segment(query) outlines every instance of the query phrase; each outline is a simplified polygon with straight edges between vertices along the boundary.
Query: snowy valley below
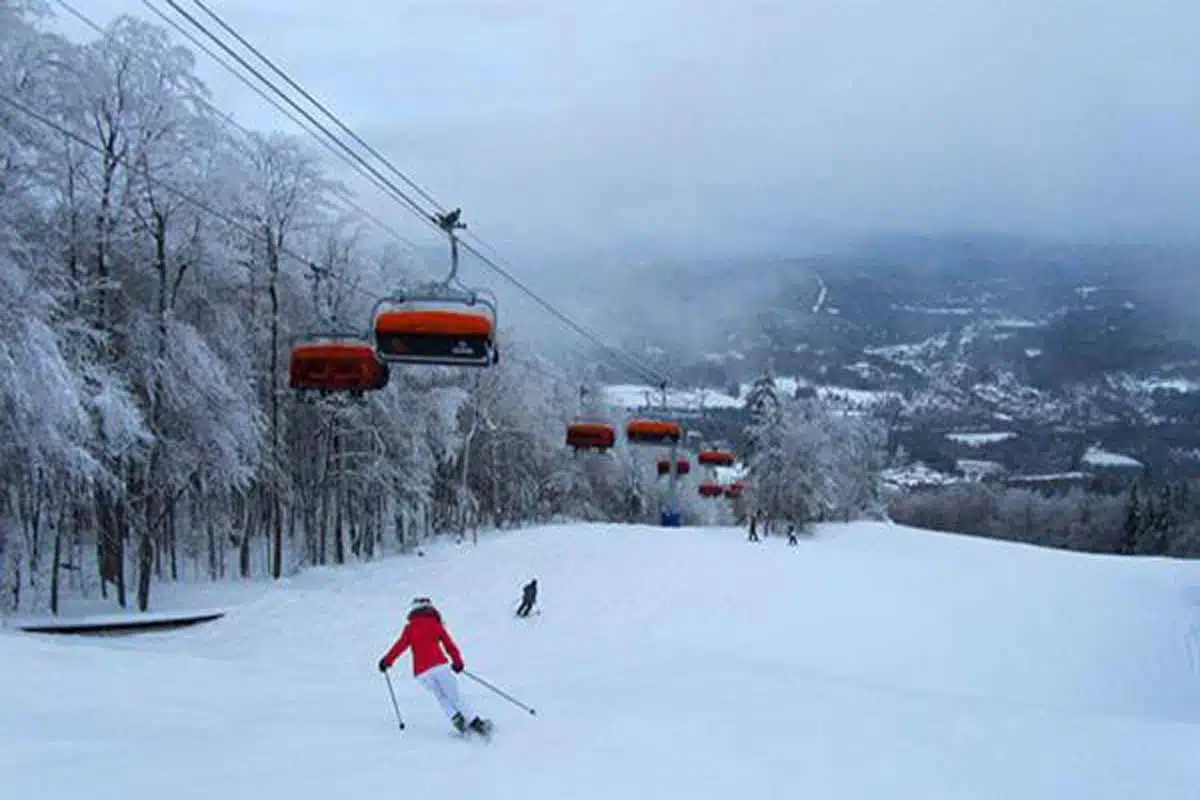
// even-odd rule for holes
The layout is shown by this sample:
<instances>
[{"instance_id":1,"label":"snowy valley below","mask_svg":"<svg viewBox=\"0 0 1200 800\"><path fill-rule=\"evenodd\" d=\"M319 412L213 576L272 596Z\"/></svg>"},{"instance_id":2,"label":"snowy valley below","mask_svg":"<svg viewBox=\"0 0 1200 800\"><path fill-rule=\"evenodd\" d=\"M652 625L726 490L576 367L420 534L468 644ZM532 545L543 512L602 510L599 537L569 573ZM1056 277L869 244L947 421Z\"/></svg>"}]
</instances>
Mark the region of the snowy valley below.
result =
<instances>
[{"instance_id":1,"label":"snowy valley below","mask_svg":"<svg viewBox=\"0 0 1200 800\"><path fill-rule=\"evenodd\" d=\"M0 634L5 680L0 683L0 784L8 798L261 797L724 798L737 795L843 798L1195 798L1200 776L1200 567L1194 562L1083 555L870 523L819 526L793 548L778 537L750 545L741 529L566 524L483 536L478 546L434 542L423 557L395 557L355 567L310 569L281 583L164 586L159 608L227 607L219 622L179 631L113 639ZM492 742L457 740L432 699L409 677L406 657L392 674L407 729L399 731L376 661L398 632L411 596L433 596L473 670L537 709L532 717L465 679L461 685L471 703L497 723ZM521 621L512 615L520 585L532 575L540 579L542 613Z\"/></svg>"},{"instance_id":2,"label":"snowy valley below","mask_svg":"<svg viewBox=\"0 0 1200 800\"><path fill-rule=\"evenodd\" d=\"M1089 470L1083 456L1093 446L1131 458L1157 474L1196 475L1200 465L1200 441L1194 421L1200 413L1200 342L1196 336L1193 250L1071 245L1017 237L912 235L870 239L806 256L730 263L659 265L657 291L635 319L648 320L629 334L628 346L708 391L680 393L679 404L720 410L767 368L784 384L809 386L830 408L884 419L912 460L960 477L976 471L956 461L986 461L991 469L1017 481ZM633 399L639 394L619 386L621 397ZM729 275L755 275L743 285Z\"/></svg>"}]
</instances>

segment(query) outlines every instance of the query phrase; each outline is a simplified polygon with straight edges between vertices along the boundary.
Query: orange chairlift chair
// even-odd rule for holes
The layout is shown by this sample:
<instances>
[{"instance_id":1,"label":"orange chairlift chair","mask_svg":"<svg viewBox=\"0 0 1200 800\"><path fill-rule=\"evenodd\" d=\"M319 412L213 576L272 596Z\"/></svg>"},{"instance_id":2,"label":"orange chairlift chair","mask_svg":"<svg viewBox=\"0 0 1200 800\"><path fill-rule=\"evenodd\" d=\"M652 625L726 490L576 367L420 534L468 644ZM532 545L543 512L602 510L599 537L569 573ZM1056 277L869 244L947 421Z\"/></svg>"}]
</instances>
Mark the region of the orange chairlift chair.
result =
<instances>
[{"instance_id":1,"label":"orange chairlift chair","mask_svg":"<svg viewBox=\"0 0 1200 800\"><path fill-rule=\"evenodd\" d=\"M379 301L374 310L375 349L382 360L392 363L479 367L488 367L498 362L498 350L496 346L497 304L494 295L484 289L470 289L458 282L458 243L455 231L466 227L459 219L460 209L432 218L449 236L451 247L451 269L446 279L439 283L426 284L411 291L401 291Z\"/></svg>"},{"instance_id":2,"label":"orange chairlift chair","mask_svg":"<svg viewBox=\"0 0 1200 800\"><path fill-rule=\"evenodd\" d=\"M596 411L589 413L584 411L567 425L566 436L566 444L577 452L593 450L604 453L615 446L616 432L612 424ZM588 390L586 386L580 386L580 403L581 409L587 405Z\"/></svg>"},{"instance_id":3,"label":"orange chairlift chair","mask_svg":"<svg viewBox=\"0 0 1200 800\"><path fill-rule=\"evenodd\" d=\"M726 467L733 466L736 460L735 454L729 451L716 449L707 449L699 452L697 456L697 460L702 466L711 467Z\"/></svg>"},{"instance_id":4,"label":"orange chairlift chair","mask_svg":"<svg viewBox=\"0 0 1200 800\"><path fill-rule=\"evenodd\" d=\"M292 346L289 364L289 387L295 390L323 394L347 394L356 397L385 388L389 380L389 368L377 355L371 342L359 334L330 331L313 333L298 340Z\"/></svg>"},{"instance_id":5,"label":"orange chairlift chair","mask_svg":"<svg viewBox=\"0 0 1200 800\"><path fill-rule=\"evenodd\" d=\"M677 444L682 437L682 426L677 421L643 418L636 418L628 421L626 428L626 438L631 444L652 445L664 445Z\"/></svg>"}]
</instances>

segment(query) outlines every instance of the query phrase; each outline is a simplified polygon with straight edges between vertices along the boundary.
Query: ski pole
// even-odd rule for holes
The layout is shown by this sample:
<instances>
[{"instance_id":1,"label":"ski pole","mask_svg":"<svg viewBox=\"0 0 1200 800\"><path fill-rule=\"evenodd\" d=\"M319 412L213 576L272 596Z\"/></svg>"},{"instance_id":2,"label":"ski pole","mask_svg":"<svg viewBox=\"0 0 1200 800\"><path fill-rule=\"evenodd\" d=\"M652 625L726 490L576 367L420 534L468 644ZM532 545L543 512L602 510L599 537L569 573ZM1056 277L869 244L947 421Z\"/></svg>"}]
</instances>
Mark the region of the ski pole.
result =
<instances>
[{"instance_id":1,"label":"ski pole","mask_svg":"<svg viewBox=\"0 0 1200 800\"><path fill-rule=\"evenodd\" d=\"M532 715L536 715L536 711L490 683L469 671L464 670L463 673L475 681L507 700L514 705L526 711Z\"/></svg>"},{"instance_id":2,"label":"ski pole","mask_svg":"<svg viewBox=\"0 0 1200 800\"><path fill-rule=\"evenodd\" d=\"M405 730L405 724L402 719L390 677L385 670L383 674L384 675L400 730Z\"/></svg>"}]
</instances>

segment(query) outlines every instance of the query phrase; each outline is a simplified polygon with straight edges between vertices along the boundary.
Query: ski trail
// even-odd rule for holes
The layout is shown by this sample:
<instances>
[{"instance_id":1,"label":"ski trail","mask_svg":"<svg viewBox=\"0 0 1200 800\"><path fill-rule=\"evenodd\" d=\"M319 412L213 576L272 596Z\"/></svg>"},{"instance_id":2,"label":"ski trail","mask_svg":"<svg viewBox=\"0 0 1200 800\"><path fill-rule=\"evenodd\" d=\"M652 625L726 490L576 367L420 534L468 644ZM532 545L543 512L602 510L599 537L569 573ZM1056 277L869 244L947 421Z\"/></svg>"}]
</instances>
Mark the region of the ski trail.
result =
<instances>
[{"instance_id":1,"label":"ski trail","mask_svg":"<svg viewBox=\"0 0 1200 800\"><path fill-rule=\"evenodd\" d=\"M1187 650L1190 667L1195 674L1200 678L1200 619L1192 622L1186 637L1185 644Z\"/></svg>"},{"instance_id":2,"label":"ski trail","mask_svg":"<svg viewBox=\"0 0 1200 800\"><path fill-rule=\"evenodd\" d=\"M64 641L0 635L0 709L17 724L0 726L0 781L6 796L114 800L170 794L174 800L265 795L370 797L399 780L412 798L460 795L539 800L564 796L587 800L659 795L704 800L754 793L869 800L892 796L1043 800L1195 799L1200 772L1200 572L1193 563L1080 555L871 523L821 526L802 554L776 540L750 546L743 530L605 525L552 525L481 537L478 547L431 542L424 558L398 558L345 568L319 568L253 591L256 596L211 625L129 639ZM460 738L406 663L392 677L403 733L376 661L399 632L412 596L435 597L472 672L538 712L536 718L467 678L459 688L470 705L497 724L492 739ZM513 618L522 584L539 578L538 608L528 620Z\"/></svg>"},{"instance_id":3,"label":"ski trail","mask_svg":"<svg viewBox=\"0 0 1200 800\"><path fill-rule=\"evenodd\" d=\"M820 275L815 275L820 287L818 296L812 308L812 313L816 314L820 312L824 306L828 295L828 288Z\"/></svg>"},{"instance_id":4,"label":"ski trail","mask_svg":"<svg viewBox=\"0 0 1200 800\"><path fill-rule=\"evenodd\" d=\"M1184 589L1184 600L1191 608L1189 616L1190 620L1183 635L1185 649L1190 669L1196 676L1200 678L1200 587L1189 587Z\"/></svg>"}]
</instances>

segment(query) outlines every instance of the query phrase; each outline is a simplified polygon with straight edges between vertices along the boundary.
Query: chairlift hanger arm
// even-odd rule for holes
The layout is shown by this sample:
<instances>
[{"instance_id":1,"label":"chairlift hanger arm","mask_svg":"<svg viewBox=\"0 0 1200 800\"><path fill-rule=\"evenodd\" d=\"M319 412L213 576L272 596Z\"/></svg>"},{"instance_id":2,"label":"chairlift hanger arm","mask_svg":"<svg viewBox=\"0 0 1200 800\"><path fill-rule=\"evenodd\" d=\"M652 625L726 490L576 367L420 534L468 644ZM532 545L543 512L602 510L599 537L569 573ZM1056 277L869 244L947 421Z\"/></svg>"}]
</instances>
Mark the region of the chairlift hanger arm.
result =
<instances>
[{"instance_id":1,"label":"chairlift hanger arm","mask_svg":"<svg viewBox=\"0 0 1200 800\"><path fill-rule=\"evenodd\" d=\"M441 214L434 214L430 218L436 225L446 233L450 241L451 255L451 265L449 274L442 284L443 287L448 288L456 281L459 263L459 251L456 231L466 229L466 224L461 221L462 208L455 208L454 210Z\"/></svg>"},{"instance_id":2,"label":"chairlift hanger arm","mask_svg":"<svg viewBox=\"0 0 1200 800\"><path fill-rule=\"evenodd\" d=\"M462 208L455 208L454 210L441 214L432 215L430 219L443 230L453 237L455 230L466 229L466 224L461 222Z\"/></svg>"}]
</instances>

